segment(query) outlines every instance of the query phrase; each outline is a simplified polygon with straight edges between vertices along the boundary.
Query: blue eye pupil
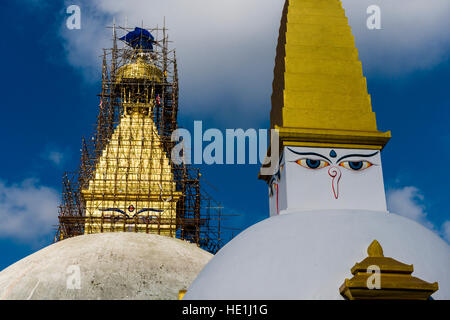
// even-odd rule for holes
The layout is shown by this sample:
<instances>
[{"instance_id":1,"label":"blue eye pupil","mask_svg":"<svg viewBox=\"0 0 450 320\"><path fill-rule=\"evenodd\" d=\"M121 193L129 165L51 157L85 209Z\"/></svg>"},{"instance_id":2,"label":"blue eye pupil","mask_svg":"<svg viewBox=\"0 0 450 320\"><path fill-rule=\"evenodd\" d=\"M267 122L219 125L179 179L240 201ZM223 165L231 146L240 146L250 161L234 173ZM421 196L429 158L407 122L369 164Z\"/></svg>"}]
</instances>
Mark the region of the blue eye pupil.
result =
<instances>
[{"instance_id":1,"label":"blue eye pupil","mask_svg":"<svg viewBox=\"0 0 450 320\"><path fill-rule=\"evenodd\" d=\"M351 169L356 170L360 170L363 166L363 162L361 161L357 162L349 162L349 165Z\"/></svg>"},{"instance_id":2,"label":"blue eye pupil","mask_svg":"<svg viewBox=\"0 0 450 320\"><path fill-rule=\"evenodd\" d=\"M309 168L314 169L318 168L320 165L320 160L315 160L307 159L306 161L306 165L307 164Z\"/></svg>"}]
</instances>

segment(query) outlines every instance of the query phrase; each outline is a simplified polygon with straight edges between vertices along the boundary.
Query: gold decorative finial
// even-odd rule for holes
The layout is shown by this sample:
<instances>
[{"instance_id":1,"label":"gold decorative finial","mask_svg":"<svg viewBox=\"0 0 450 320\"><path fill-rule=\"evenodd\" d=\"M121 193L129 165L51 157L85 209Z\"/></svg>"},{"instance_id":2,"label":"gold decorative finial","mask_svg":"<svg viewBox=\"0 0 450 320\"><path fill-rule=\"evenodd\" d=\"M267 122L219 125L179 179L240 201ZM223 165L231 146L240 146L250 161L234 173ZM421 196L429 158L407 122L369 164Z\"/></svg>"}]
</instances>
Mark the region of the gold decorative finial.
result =
<instances>
[{"instance_id":1,"label":"gold decorative finial","mask_svg":"<svg viewBox=\"0 0 450 320\"><path fill-rule=\"evenodd\" d=\"M374 240L370 245L367 250L369 257L384 257L383 249L379 242L376 240Z\"/></svg>"},{"instance_id":2,"label":"gold decorative finial","mask_svg":"<svg viewBox=\"0 0 450 320\"><path fill-rule=\"evenodd\" d=\"M393 299L410 300L425 300L429 299L431 295L439 289L438 282L430 283L412 276L414 270L413 265L408 265L389 257L384 257L383 249L378 241L374 240L369 246L367 251L369 256L362 261L355 264L351 271L353 278L345 280L339 289L342 296L350 300L371 300L378 299L389 300ZM377 287L373 283L378 283Z\"/></svg>"}]
</instances>

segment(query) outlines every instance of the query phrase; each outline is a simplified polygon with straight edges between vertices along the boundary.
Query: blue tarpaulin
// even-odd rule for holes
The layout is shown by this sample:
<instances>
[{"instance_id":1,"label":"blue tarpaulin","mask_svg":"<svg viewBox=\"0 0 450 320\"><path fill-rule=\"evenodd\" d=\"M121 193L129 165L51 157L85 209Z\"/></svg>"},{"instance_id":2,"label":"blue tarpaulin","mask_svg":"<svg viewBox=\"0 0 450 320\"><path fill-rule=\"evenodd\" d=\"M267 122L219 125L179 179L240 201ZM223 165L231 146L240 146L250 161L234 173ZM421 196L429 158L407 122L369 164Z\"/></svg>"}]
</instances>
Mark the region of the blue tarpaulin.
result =
<instances>
[{"instance_id":1,"label":"blue tarpaulin","mask_svg":"<svg viewBox=\"0 0 450 320\"><path fill-rule=\"evenodd\" d=\"M146 30L138 27L136 27L134 31L129 32L128 34L121 38L119 39L126 42L132 47L136 49L140 48L142 49L149 50L153 51L153 44L155 43L154 38L149 31Z\"/></svg>"}]
</instances>

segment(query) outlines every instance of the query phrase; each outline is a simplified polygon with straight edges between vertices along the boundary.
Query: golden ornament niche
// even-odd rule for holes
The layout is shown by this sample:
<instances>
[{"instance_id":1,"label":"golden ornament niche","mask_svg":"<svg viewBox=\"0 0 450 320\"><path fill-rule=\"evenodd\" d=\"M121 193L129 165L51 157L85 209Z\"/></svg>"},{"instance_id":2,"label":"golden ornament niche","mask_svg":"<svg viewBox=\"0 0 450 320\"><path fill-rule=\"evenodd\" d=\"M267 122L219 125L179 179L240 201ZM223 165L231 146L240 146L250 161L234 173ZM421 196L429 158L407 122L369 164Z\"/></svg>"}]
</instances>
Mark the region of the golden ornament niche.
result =
<instances>
[{"instance_id":1,"label":"golden ornament niche","mask_svg":"<svg viewBox=\"0 0 450 320\"><path fill-rule=\"evenodd\" d=\"M350 272L355 276L350 279L346 279L339 289L342 296L349 300L428 300L439 288L438 283L429 283L411 275L414 270L413 265L408 265L391 258L384 256L383 249L378 241L374 240L368 248L368 257L354 266ZM378 283L379 287L370 287L372 279L378 277ZM370 272L374 266L378 268L378 274Z\"/></svg>"}]
</instances>

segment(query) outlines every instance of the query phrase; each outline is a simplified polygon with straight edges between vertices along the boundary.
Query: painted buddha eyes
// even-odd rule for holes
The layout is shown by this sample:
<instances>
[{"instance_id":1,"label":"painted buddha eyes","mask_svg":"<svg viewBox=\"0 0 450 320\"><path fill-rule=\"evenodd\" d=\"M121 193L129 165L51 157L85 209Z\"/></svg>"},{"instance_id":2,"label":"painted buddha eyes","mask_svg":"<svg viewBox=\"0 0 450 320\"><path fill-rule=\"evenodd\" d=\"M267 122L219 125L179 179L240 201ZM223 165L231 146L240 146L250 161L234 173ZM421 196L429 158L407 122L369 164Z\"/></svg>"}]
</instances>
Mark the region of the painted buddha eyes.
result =
<instances>
[{"instance_id":1,"label":"painted buddha eyes","mask_svg":"<svg viewBox=\"0 0 450 320\"><path fill-rule=\"evenodd\" d=\"M310 169L320 169L326 167L330 165L329 163L323 160L305 159L300 159L296 161L296 163L303 167Z\"/></svg>"},{"instance_id":2,"label":"painted buddha eyes","mask_svg":"<svg viewBox=\"0 0 450 320\"><path fill-rule=\"evenodd\" d=\"M367 161L344 161L339 164L339 166L341 166L347 169L358 171L364 170L372 166L373 164Z\"/></svg>"},{"instance_id":3,"label":"painted buddha eyes","mask_svg":"<svg viewBox=\"0 0 450 320\"><path fill-rule=\"evenodd\" d=\"M296 161L297 164L303 167L310 169L316 170L317 169L321 169L330 166L330 165L331 164L327 162L328 161L305 158L304 159L300 159ZM346 161L339 163L339 166L343 167L349 170L357 171L361 171L373 166L373 164L367 161Z\"/></svg>"}]
</instances>

